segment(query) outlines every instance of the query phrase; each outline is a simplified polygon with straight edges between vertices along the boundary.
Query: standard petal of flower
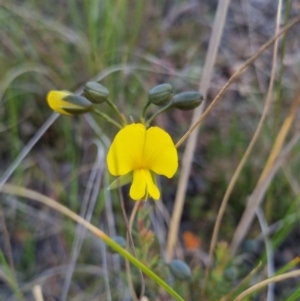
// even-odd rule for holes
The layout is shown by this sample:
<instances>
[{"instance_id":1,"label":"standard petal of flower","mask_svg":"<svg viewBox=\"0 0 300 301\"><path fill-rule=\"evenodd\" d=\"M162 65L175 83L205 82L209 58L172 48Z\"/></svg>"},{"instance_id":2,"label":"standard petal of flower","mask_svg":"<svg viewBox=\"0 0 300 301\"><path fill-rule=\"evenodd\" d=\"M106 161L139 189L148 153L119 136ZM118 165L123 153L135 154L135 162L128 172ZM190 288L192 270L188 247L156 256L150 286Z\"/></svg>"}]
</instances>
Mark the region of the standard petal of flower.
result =
<instances>
[{"instance_id":1,"label":"standard petal of flower","mask_svg":"<svg viewBox=\"0 0 300 301\"><path fill-rule=\"evenodd\" d=\"M61 114L68 115L72 115L64 110L63 107L74 107L75 109L79 107L75 105L73 105L63 100L64 97L71 94L70 92L66 91L56 91L52 90L54 91L50 91L47 96L47 101L50 108L55 111Z\"/></svg>"},{"instance_id":2,"label":"standard petal of flower","mask_svg":"<svg viewBox=\"0 0 300 301\"><path fill-rule=\"evenodd\" d=\"M178 166L178 157L177 150L169 134L163 130L158 127L152 127L147 130L146 137L144 152L144 160L145 166L157 174L163 175L170 178L174 175L177 170Z\"/></svg>"},{"instance_id":3,"label":"standard petal of flower","mask_svg":"<svg viewBox=\"0 0 300 301\"><path fill-rule=\"evenodd\" d=\"M144 146L145 141L146 131L145 127L141 124L130 124L119 131L113 141L108 153L107 158L107 163L109 171L112 175L124 175L136 169L140 169L142 164L142 157Z\"/></svg>"},{"instance_id":4,"label":"standard petal of flower","mask_svg":"<svg viewBox=\"0 0 300 301\"><path fill-rule=\"evenodd\" d=\"M146 182L146 178L143 170L139 169L141 170L135 170L133 173L133 182L130 188L130 193L129 191L130 197L134 200L141 200L145 195L146 191L146 187L147 183Z\"/></svg>"}]
</instances>

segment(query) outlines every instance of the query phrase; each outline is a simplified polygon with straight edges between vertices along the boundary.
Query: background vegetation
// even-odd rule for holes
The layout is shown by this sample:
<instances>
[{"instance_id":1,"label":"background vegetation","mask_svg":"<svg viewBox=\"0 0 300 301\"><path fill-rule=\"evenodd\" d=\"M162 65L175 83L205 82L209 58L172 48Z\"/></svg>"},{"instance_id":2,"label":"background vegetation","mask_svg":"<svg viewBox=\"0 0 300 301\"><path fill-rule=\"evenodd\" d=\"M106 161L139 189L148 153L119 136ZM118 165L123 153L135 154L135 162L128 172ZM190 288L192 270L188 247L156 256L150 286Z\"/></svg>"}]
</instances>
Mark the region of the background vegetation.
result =
<instances>
[{"instance_id":1,"label":"background vegetation","mask_svg":"<svg viewBox=\"0 0 300 301\"><path fill-rule=\"evenodd\" d=\"M127 235L117 191L106 191L111 179L106 171L105 156L109 142L116 132L94 116L58 117L50 111L45 101L47 92L52 89L63 89L80 93L83 84L92 79L97 79L110 90L111 97L124 114L136 119L146 100L148 90L160 83L170 82L177 92L198 89L200 79L206 76L203 70L218 1L160 1L106 0L12 1L1 0L0 5L0 134L0 186L8 182L40 192L73 210L110 235ZM298 263L299 247L300 152L298 98L300 71L299 25L295 25L280 39L277 58L274 63L272 47L263 52L229 88L202 124L192 161L178 237L179 243L174 256L183 260L190 266L193 276L189 282L172 280L165 265L160 262L164 257L169 229L169 218L172 212L181 169L172 180L161 179L162 201L154 204L150 201L138 212L133 234L139 258L177 290L185 300L232 300L246 288L270 276L295 269ZM0 300L40 300L32 290L35 285L40 285L45 300L131 300L123 258L108 252L99 239L87 233L67 218L44 206L28 199L6 194L0 194ZM275 34L278 1L256 0L231 0L217 56L207 94L207 106L227 81L242 64ZM296 140L264 190L263 201L247 234L233 256L231 243L247 204L247 198L255 192L263 170L275 167L284 149L294 139ZM257 128L269 96L270 105L257 140L238 178L229 200L221 226L213 263L207 276L208 255L213 231L222 199L231 179ZM295 278L263 289L243 300L299 300L300 289ZM156 123L169 132L176 142L189 129L193 112L173 111L157 118ZM286 0L281 9L281 25L286 24L300 13L300 1ZM145 296L152 300L170 300L151 279L145 278L146 288ZM132 280L138 295L142 283L138 272L132 267ZM129 198L125 188L123 192L126 210L129 216L134 204ZM269 89L274 68L274 86ZM185 144L178 149L182 159ZM277 160L267 161L271 152ZM107 114L112 114L109 108L103 107ZM142 230L150 231L148 237Z\"/></svg>"}]
</instances>

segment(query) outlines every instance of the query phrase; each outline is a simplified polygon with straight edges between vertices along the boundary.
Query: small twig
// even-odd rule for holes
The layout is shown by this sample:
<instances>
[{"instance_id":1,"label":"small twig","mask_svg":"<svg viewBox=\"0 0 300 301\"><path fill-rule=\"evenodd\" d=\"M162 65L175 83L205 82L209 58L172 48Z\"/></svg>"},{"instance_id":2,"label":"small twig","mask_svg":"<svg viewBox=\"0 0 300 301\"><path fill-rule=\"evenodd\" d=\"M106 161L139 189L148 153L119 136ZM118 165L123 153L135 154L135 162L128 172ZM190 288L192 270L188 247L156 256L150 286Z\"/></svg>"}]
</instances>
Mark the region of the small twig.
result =
<instances>
[{"instance_id":1,"label":"small twig","mask_svg":"<svg viewBox=\"0 0 300 301\"><path fill-rule=\"evenodd\" d=\"M110 280L108 268L107 252L106 245L102 242L100 246L101 253L101 257L103 273L103 277L105 289L106 300L108 301L112 301L112 297L110 285ZM104 228L104 226L102 222L100 225L101 228Z\"/></svg>"},{"instance_id":2,"label":"small twig","mask_svg":"<svg viewBox=\"0 0 300 301\"><path fill-rule=\"evenodd\" d=\"M263 189L260 187L263 187L262 183L264 182L273 167L276 163L276 161L283 146L284 142L291 127L294 119L296 115L297 108L300 102L300 90L296 97L291 105L289 113L281 127L279 132L274 143L271 151L267 161L261 174L257 184L249 199L241 219L236 229L232 241L231 246L231 250L232 256L236 252L239 245L246 234L254 217L256 208L260 203L264 195Z\"/></svg>"},{"instance_id":3,"label":"small twig","mask_svg":"<svg viewBox=\"0 0 300 301\"><path fill-rule=\"evenodd\" d=\"M175 300L180 301L184 301L184 299L162 279L155 273L151 270L144 264L112 239L105 233L101 230L85 220L77 214L68 208L64 206L58 202L35 191L14 185L10 184L5 184L0 188L0 192L12 195L17 195L24 198L29 198L35 201L43 204L55 210L68 217L74 221L86 227L89 231L102 240L110 247L122 256L130 261L134 265L141 270L150 278L158 284L159 286L164 288Z\"/></svg>"},{"instance_id":4,"label":"small twig","mask_svg":"<svg viewBox=\"0 0 300 301\"><path fill-rule=\"evenodd\" d=\"M37 143L44 134L59 116L59 114L54 112L50 116L39 129L30 140L27 144L22 150L16 158L10 165L0 178L0 189L7 181L22 161L28 154L36 143Z\"/></svg>"},{"instance_id":5,"label":"small twig","mask_svg":"<svg viewBox=\"0 0 300 301\"><path fill-rule=\"evenodd\" d=\"M33 294L36 301L44 301L43 295L42 293L42 289L40 285L35 285L32 289Z\"/></svg>"},{"instance_id":6,"label":"small twig","mask_svg":"<svg viewBox=\"0 0 300 301\"><path fill-rule=\"evenodd\" d=\"M111 191L107 189L106 188L104 192L105 194L105 200L106 198L105 204L106 222L107 220L108 232L110 236L111 237L116 236L116 230L115 215L113 211L112 204L112 200ZM120 270L121 272L121 263L120 256L112 256L113 264L113 270L116 275L121 275ZM124 284L121 278L122 277L117 277L114 282L115 284L118 288L118 294L119 300L122 300L122 298L124 294ZM106 173L105 176L104 183L104 187L108 187L109 186L108 177L108 173Z\"/></svg>"},{"instance_id":7,"label":"small twig","mask_svg":"<svg viewBox=\"0 0 300 301\"><path fill-rule=\"evenodd\" d=\"M129 244L134 256L137 258L137 254L135 249L134 242L132 237L131 230L130 223L128 220L125 207L124 204L124 200L120 187L119 189L119 196L121 208L126 228L127 231L126 240ZM133 299L136 301L140 300L139 299L136 294L135 292L130 273L130 265L127 259L125 263L126 267L126 271L129 284L132 294ZM141 270L139 268L138 272L139 271L141 282L141 298L144 294L145 288L145 283L143 274ZM131 215L131 224L133 221L132 216L134 218L139 202L136 202Z\"/></svg>"},{"instance_id":8,"label":"small twig","mask_svg":"<svg viewBox=\"0 0 300 301\"><path fill-rule=\"evenodd\" d=\"M95 143L98 148L98 152L96 160L94 167L91 172L88 181L87 189L85 191L82 203L81 204L80 214L85 220L90 221L92 217L99 192L100 186L102 181L102 177L104 169L103 163L104 153L103 147L99 141L95 141ZM86 228L79 224L76 227L75 237L73 242L70 260L65 279L63 285L60 299L63 301L67 300L68 293L76 263L86 234L87 230Z\"/></svg>"},{"instance_id":9,"label":"small twig","mask_svg":"<svg viewBox=\"0 0 300 301\"><path fill-rule=\"evenodd\" d=\"M277 34L261 47L260 50L244 63L244 65L232 76L213 101L212 104L218 101L218 97L223 96L222 91L226 90L233 81L264 51L271 45L275 42L274 48L272 69L269 87L267 95L263 112L261 118L254 134L245 152L234 173L223 197L219 211L216 220L214 227L209 253L209 263L206 268L204 280L207 281L208 275L217 241L218 235L222 220L229 198L241 171L255 144L258 138L269 109L271 101L273 87L274 81L275 76L277 55L278 43L278 37L290 28L291 23L294 25L300 21L299 18L292 22L288 24L285 28L280 31L278 26L277 29ZM277 21L277 27L279 24Z\"/></svg>"},{"instance_id":10,"label":"small twig","mask_svg":"<svg viewBox=\"0 0 300 301\"><path fill-rule=\"evenodd\" d=\"M133 241L132 236L128 234L128 228L129 228L128 224L129 224L126 211L124 204L124 201L122 193L120 187L119 188L119 197L121 209L123 217L125 223L126 231L126 240L127 244L126 249L128 249L128 244L130 243L131 247L133 245ZM128 283L131 293L131 295L134 301L139 301L139 300L136 294L132 280L131 274L130 271L130 265L127 259L125 262L126 274ZM133 247L133 252L135 257L136 257L135 250Z\"/></svg>"},{"instance_id":11,"label":"small twig","mask_svg":"<svg viewBox=\"0 0 300 301\"><path fill-rule=\"evenodd\" d=\"M267 259L267 266L268 278L272 277L275 273L274 262L274 256L273 247L269 237L267 236L268 227L263 211L259 206L256 211L256 214L261 228L264 235L265 246ZM268 286L268 290L267 297L266 301L273 301L274 299L275 284L271 282Z\"/></svg>"},{"instance_id":12,"label":"small twig","mask_svg":"<svg viewBox=\"0 0 300 301\"><path fill-rule=\"evenodd\" d=\"M134 244L132 237L132 229L135 217L138 209L141 203L141 201L137 201L134 206L131 214L129 220L128 226L127 241L131 236L131 248L133 249L135 257L136 255L137 257ZM144 277L141 271L140 272L141 286L140 299L140 301L143 297L145 293L145 282Z\"/></svg>"},{"instance_id":13,"label":"small twig","mask_svg":"<svg viewBox=\"0 0 300 301\"><path fill-rule=\"evenodd\" d=\"M276 276L273 277L260 282L254 285L246 290L234 299L233 301L240 301L245 297L253 292L254 292L272 283L283 281L283 280L295 277L299 277L300 275L300 269L299 269L287 273Z\"/></svg>"},{"instance_id":14,"label":"small twig","mask_svg":"<svg viewBox=\"0 0 300 301\"><path fill-rule=\"evenodd\" d=\"M238 226L235 231L230 250L232 257L236 252L239 245L245 236L253 219L255 213L255 209L258 207L262 200L271 181L279 169L282 165L288 155L299 140L300 138L300 132L297 132L289 142L287 143L285 147L278 156L277 160L274 163L272 167L268 172L263 181L258 185L256 187L248 199L247 207L243 213L241 220Z\"/></svg>"},{"instance_id":15,"label":"small twig","mask_svg":"<svg viewBox=\"0 0 300 301\"><path fill-rule=\"evenodd\" d=\"M225 21L230 0L219 1L219 2L215 18L211 37L208 50L206 55L205 64L203 70L203 76L201 79L199 86L199 90L205 99L200 106L195 110L193 115L192 124L196 122L196 126L192 126L190 130L184 135L176 145L177 147L191 134L193 130L197 128L199 124L197 122L202 114L205 106L206 101L205 101L212 75L213 68L215 63ZM171 260L174 248L177 242L179 226L182 214L185 199L188 180L190 175L191 165L194 154L199 128L190 136L182 158L182 167L178 184L169 230L168 238L167 242L166 259L167 262Z\"/></svg>"},{"instance_id":16,"label":"small twig","mask_svg":"<svg viewBox=\"0 0 300 301\"><path fill-rule=\"evenodd\" d=\"M262 265L262 264L261 260L258 265L241 281L233 290L221 298L220 301L227 301L230 296L235 292L243 285L253 277L257 272Z\"/></svg>"},{"instance_id":17,"label":"small twig","mask_svg":"<svg viewBox=\"0 0 300 301\"><path fill-rule=\"evenodd\" d=\"M294 26L299 22L300 22L300 18L299 16L295 18L284 27L283 28L278 34L274 36L267 42L253 55L235 72L223 87L214 99L201 116L190 128L182 137L176 144L176 147L179 147L188 137L198 126L208 115L212 109L218 102L225 93L229 87L245 70L252 63L267 49L283 34Z\"/></svg>"}]
</instances>

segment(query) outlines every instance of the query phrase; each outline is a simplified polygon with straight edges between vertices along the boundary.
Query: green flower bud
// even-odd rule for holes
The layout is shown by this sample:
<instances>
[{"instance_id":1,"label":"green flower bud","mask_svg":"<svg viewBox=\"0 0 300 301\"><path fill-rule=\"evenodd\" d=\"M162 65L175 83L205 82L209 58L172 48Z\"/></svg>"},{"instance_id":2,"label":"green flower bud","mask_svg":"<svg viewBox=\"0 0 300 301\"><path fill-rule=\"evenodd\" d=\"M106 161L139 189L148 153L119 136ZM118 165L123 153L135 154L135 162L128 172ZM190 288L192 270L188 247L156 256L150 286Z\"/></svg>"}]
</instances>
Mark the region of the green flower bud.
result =
<instances>
[{"instance_id":1,"label":"green flower bud","mask_svg":"<svg viewBox=\"0 0 300 301\"><path fill-rule=\"evenodd\" d=\"M114 236L110 238L113 240L122 247L125 248L126 248L126 239L124 237L120 236ZM118 253L115 250L110 247L108 247L108 251L113 254Z\"/></svg>"},{"instance_id":2,"label":"green flower bud","mask_svg":"<svg viewBox=\"0 0 300 301\"><path fill-rule=\"evenodd\" d=\"M100 104L107 101L109 96L109 92L107 88L100 84L96 82L88 82L85 84L84 91L84 96L90 100L92 102L96 104Z\"/></svg>"},{"instance_id":3,"label":"green flower bud","mask_svg":"<svg viewBox=\"0 0 300 301\"><path fill-rule=\"evenodd\" d=\"M176 259L173 259L169 264L169 269L171 273L172 273L174 277L180 280L188 280L191 278L192 274L190 269L188 265L184 262L180 260Z\"/></svg>"},{"instance_id":4,"label":"green flower bud","mask_svg":"<svg viewBox=\"0 0 300 301\"><path fill-rule=\"evenodd\" d=\"M242 249L244 252L253 253L258 253L260 250L260 246L259 241L248 239L250 240L245 240L242 245Z\"/></svg>"},{"instance_id":5,"label":"green flower bud","mask_svg":"<svg viewBox=\"0 0 300 301\"><path fill-rule=\"evenodd\" d=\"M66 112L72 115L82 114L91 111L93 107L93 105L89 100L84 97L77 95L73 94L69 94L61 99L65 102L62 102L60 108Z\"/></svg>"},{"instance_id":6,"label":"green flower bud","mask_svg":"<svg viewBox=\"0 0 300 301\"><path fill-rule=\"evenodd\" d=\"M178 109L186 111L195 109L195 108L199 106L203 100L203 96L198 92L194 91L187 91L189 92L185 92L178 94L176 94L172 99L171 107L174 107Z\"/></svg>"},{"instance_id":7,"label":"green flower bud","mask_svg":"<svg viewBox=\"0 0 300 301\"><path fill-rule=\"evenodd\" d=\"M225 269L224 274L224 278L231 281L236 280L238 276L238 272L236 268L234 267L229 267Z\"/></svg>"},{"instance_id":8,"label":"green flower bud","mask_svg":"<svg viewBox=\"0 0 300 301\"><path fill-rule=\"evenodd\" d=\"M173 95L173 90L171 85L167 83L163 84L161 84L154 87L148 92L148 102L158 106L163 106L167 104L171 99Z\"/></svg>"}]
</instances>

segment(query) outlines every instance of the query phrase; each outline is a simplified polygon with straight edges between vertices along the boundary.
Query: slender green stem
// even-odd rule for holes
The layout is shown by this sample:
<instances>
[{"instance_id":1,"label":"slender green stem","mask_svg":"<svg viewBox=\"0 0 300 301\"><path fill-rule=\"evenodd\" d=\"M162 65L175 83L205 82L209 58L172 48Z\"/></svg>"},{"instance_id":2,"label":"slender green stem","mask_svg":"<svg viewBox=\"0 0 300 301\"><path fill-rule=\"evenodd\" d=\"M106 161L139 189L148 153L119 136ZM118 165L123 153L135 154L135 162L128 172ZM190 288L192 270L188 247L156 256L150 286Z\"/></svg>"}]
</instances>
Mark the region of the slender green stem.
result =
<instances>
[{"instance_id":1,"label":"slender green stem","mask_svg":"<svg viewBox=\"0 0 300 301\"><path fill-rule=\"evenodd\" d=\"M18 283L17 283L12 270L11 269L4 256L4 255L0 249L0 261L4 274L4 280L6 280L8 284L14 293L17 300L21 301L25 301L24 297L21 291L18 286Z\"/></svg>"},{"instance_id":2,"label":"slender green stem","mask_svg":"<svg viewBox=\"0 0 300 301\"><path fill-rule=\"evenodd\" d=\"M137 259L113 240L107 236L106 235L101 237L103 241L118 253L122 256L128 260L134 265L141 270L163 288L176 300L180 301L184 301L184 299L156 274L142 263L142 262Z\"/></svg>"},{"instance_id":3,"label":"slender green stem","mask_svg":"<svg viewBox=\"0 0 300 301\"><path fill-rule=\"evenodd\" d=\"M122 125L115 121L105 114L94 108L92 111L93 112L98 115L105 119L107 121L115 126L120 129L122 128Z\"/></svg>"},{"instance_id":4,"label":"slender green stem","mask_svg":"<svg viewBox=\"0 0 300 301\"><path fill-rule=\"evenodd\" d=\"M148 127L155 118L159 115L163 113L171 108L171 106L172 105L168 104L164 107L163 107L159 110L153 115L145 122L145 126Z\"/></svg>"},{"instance_id":5,"label":"slender green stem","mask_svg":"<svg viewBox=\"0 0 300 301\"><path fill-rule=\"evenodd\" d=\"M185 301L182 297L156 274L140 261L131 254L125 249L118 244L106 234L102 231L66 207L62 205L58 202L52 199L32 190L9 184L4 184L0 189L1 193L6 193L12 195L16 195L32 199L33 200L44 204L67 216L76 222L82 225L86 228L92 233L101 239L109 246L118 253L129 261L134 265L141 270L147 275L161 287L165 289L175 300L180 301Z\"/></svg>"},{"instance_id":6,"label":"slender green stem","mask_svg":"<svg viewBox=\"0 0 300 301\"><path fill-rule=\"evenodd\" d=\"M114 103L113 104L109 98L106 103L112 108L119 117L124 127L127 123L127 121L124 115L120 113L120 112Z\"/></svg>"},{"instance_id":7,"label":"slender green stem","mask_svg":"<svg viewBox=\"0 0 300 301\"><path fill-rule=\"evenodd\" d=\"M142 116L142 117L143 122L145 118L145 114L147 109L150 105L151 103L148 101L144 107L143 109Z\"/></svg>"}]
</instances>

